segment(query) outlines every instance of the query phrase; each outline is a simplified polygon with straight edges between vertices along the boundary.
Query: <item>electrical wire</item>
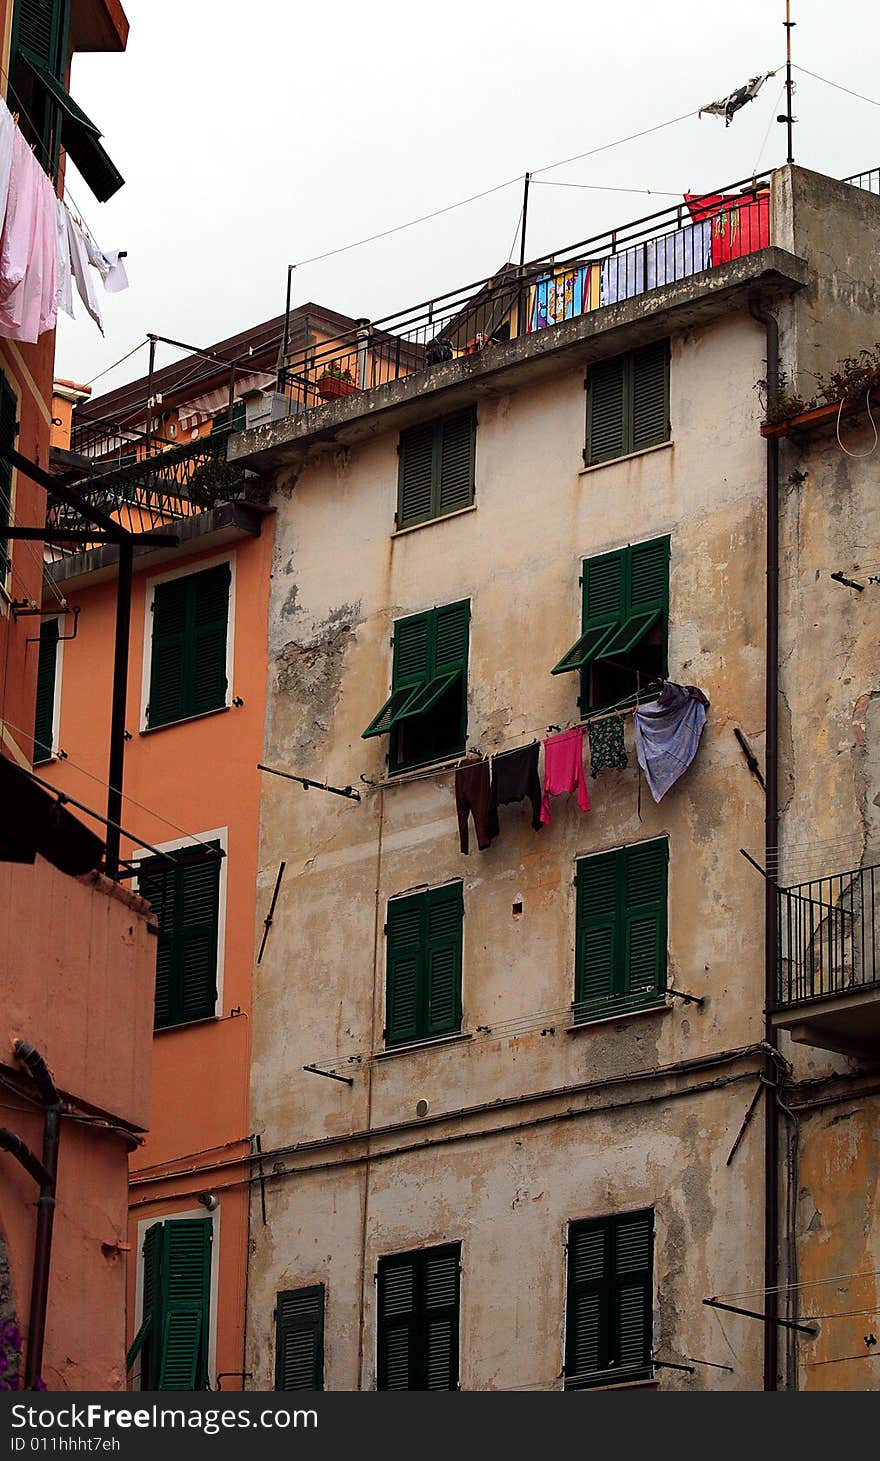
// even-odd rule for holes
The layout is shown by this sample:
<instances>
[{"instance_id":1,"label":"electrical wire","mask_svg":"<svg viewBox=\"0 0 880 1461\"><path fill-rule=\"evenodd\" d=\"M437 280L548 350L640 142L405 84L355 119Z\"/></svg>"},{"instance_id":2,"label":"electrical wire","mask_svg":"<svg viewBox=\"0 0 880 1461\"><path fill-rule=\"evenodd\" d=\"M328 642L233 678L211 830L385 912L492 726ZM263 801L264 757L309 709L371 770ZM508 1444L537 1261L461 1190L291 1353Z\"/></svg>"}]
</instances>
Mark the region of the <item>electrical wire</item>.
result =
<instances>
[{"instance_id":1,"label":"electrical wire","mask_svg":"<svg viewBox=\"0 0 880 1461\"><path fill-rule=\"evenodd\" d=\"M845 402L841 399L836 420L836 437L839 448L849 457L857 460L866 458L871 456L877 448L880 439L871 409L870 401L871 387L867 387L866 396L866 405L868 417L873 431L874 439L872 447L867 451L856 453L849 450L843 443L840 436L840 424Z\"/></svg>"},{"instance_id":2,"label":"electrical wire","mask_svg":"<svg viewBox=\"0 0 880 1461\"><path fill-rule=\"evenodd\" d=\"M96 381L108 373L116 368L130 358L139 350L145 347L148 342L145 338L132 348L132 349L84 383L85 385L90 386Z\"/></svg>"},{"instance_id":3,"label":"electrical wire","mask_svg":"<svg viewBox=\"0 0 880 1461\"><path fill-rule=\"evenodd\" d=\"M866 96L831 80L800 65L793 63L793 68L805 74L849 95L873 105L880 107L880 101Z\"/></svg>"},{"instance_id":4,"label":"electrical wire","mask_svg":"<svg viewBox=\"0 0 880 1461\"><path fill-rule=\"evenodd\" d=\"M785 82L783 82L771 112L768 123L761 146L752 171L755 175L757 173L770 133L775 118L785 90Z\"/></svg>"},{"instance_id":5,"label":"electrical wire","mask_svg":"<svg viewBox=\"0 0 880 1461\"><path fill-rule=\"evenodd\" d=\"M545 186L578 189L593 191L644 195L682 199L683 195L682 190L673 191L644 188L631 188L616 186L587 184L583 183L535 179L535 186Z\"/></svg>"},{"instance_id":6,"label":"electrical wire","mask_svg":"<svg viewBox=\"0 0 880 1461\"><path fill-rule=\"evenodd\" d=\"M880 1276L880 1269L867 1271L851 1271L810 1280L806 1280L793 1284L785 1284L763 1287L748 1291L727 1291L712 1296L718 1298L759 1298L768 1293L781 1293L862 1278L875 1278Z\"/></svg>"}]
</instances>

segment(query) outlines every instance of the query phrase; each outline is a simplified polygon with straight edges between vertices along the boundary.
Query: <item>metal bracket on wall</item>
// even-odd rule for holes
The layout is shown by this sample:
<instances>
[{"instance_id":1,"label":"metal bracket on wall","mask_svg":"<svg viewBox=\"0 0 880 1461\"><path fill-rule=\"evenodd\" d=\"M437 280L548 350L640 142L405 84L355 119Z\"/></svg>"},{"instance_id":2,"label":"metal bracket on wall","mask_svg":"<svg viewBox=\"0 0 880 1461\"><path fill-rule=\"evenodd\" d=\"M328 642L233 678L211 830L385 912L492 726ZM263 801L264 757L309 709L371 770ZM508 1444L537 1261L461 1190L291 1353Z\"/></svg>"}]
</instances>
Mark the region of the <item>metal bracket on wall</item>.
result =
<instances>
[{"instance_id":1,"label":"metal bracket on wall","mask_svg":"<svg viewBox=\"0 0 880 1461\"><path fill-rule=\"evenodd\" d=\"M321 1069L316 1065L312 1064L302 1066L304 1071L321 1075L332 1080L352 1086L355 1083L352 1077L343 1076L331 1071Z\"/></svg>"},{"instance_id":2,"label":"metal bracket on wall","mask_svg":"<svg viewBox=\"0 0 880 1461\"><path fill-rule=\"evenodd\" d=\"M264 921L264 930L257 959L257 965L261 963L269 931L272 925L274 913L286 864L283 860L280 864L270 905L267 915Z\"/></svg>"},{"instance_id":3,"label":"metal bracket on wall","mask_svg":"<svg viewBox=\"0 0 880 1461\"><path fill-rule=\"evenodd\" d=\"M343 788L332 787L326 782L321 782L290 773L258 763L257 769L298 783L306 790L313 788L322 790L343 797L357 801L361 800L361 794L350 785Z\"/></svg>"},{"instance_id":4,"label":"metal bracket on wall","mask_svg":"<svg viewBox=\"0 0 880 1461\"><path fill-rule=\"evenodd\" d=\"M716 1297L702 1299L703 1304L714 1308L754 1318L762 1322L784 1328L796 1330L814 1337L820 1332L816 1326L782 1318L722 1302Z\"/></svg>"}]
</instances>

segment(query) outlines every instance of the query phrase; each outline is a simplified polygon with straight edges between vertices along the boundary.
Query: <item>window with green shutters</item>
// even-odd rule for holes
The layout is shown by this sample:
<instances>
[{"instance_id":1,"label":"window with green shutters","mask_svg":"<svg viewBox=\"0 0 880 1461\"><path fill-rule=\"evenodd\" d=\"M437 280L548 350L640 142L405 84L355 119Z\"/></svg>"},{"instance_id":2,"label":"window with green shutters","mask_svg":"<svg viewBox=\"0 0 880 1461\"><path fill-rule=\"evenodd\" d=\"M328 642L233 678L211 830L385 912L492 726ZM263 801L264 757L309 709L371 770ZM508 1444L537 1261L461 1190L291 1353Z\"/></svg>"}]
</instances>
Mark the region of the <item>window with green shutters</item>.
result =
<instances>
[{"instance_id":1,"label":"window with green shutters","mask_svg":"<svg viewBox=\"0 0 880 1461\"><path fill-rule=\"evenodd\" d=\"M55 710L59 639L59 620L55 618L42 620L40 632L33 754L34 765L51 759L55 750Z\"/></svg>"},{"instance_id":2,"label":"window with green shutters","mask_svg":"<svg viewBox=\"0 0 880 1461\"><path fill-rule=\"evenodd\" d=\"M10 541L5 531L10 525L12 516L12 468L9 462L0 457L0 586L5 586L10 567ZM18 403L17 399L5 375L0 370L0 444L9 448L16 448Z\"/></svg>"},{"instance_id":3,"label":"window with green shutters","mask_svg":"<svg viewBox=\"0 0 880 1461\"><path fill-rule=\"evenodd\" d=\"M67 68L70 0L15 0L11 41L9 71L11 82L9 105L19 110L21 127L43 167L57 176L60 146L63 145L99 201L107 201L123 184L123 179L101 144L101 131L70 96L64 84Z\"/></svg>"},{"instance_id":4,"label":"window with green shutters","mask_svg":"<svg viewBox=\"0 0 880 1461\"><path fill-rule=\"evenodd\" d=\"M142 1322L125 1359L129 1372L140 1359L140 1390L198 1391L209 1388L208 1358L211 1264L213 1225L211 1219L180 1219L157 1223L146 1230L143 1246L142 1293Z\"/></svg>"},{"instance_id":5,"label":"window with green shutters","mask_svg":"<svg viewBox=\"0 0 880 1461\"><path fill-rule=\"evenodd\" d=\"M459 1376L460 1244L451 1244L378 1260L378 1390L452 1391L458 1388Z\"/></svg>"},{"instance_id":6,"label":"window with green shutters","mask_svg":"<svg viewBox=\"0 0 880 1461\"><path fill-rule=\"evenodd\" d=\"M583 1022L646 1008L662 1002L666 986L667 960L667 900L668 840L663 838L580 859L576 865L576 927L574 1021Z\"/></svg>"},{"instance_id":7,"label":"window with green shutters","mask_svg":"<svg viewBox=\"0 0 880 1461\"><path fill-rule=\"evenodd\" d=\"M580 672L579 704L583 713L635 698L650 687L658 687L667 672L670 540L668 536L614 550L584 561L582 569L582 634L553 668L552 673Z\"/></svg>"},{"instance_id":8,"label":"window with green shutters","mask_svg":"<svg viewBox=\"0 0 880 1461\"><path fill-rule=\"evenodd\" d=\"M227 562L208 569L156 583L153 590L150 685L146 717L148 727L152 729L223 708L227 702L227 641L231 569Z\"/></svg>"},{"instance_id":9,"label":"window with green shutters","mask_svg":"<svg viewBox=\"0 0 880 1461\"><path fill-rule=\"evenodd\" d=\"M386 1011L385 1042L389 1046L434 1039L459 1032L462 1018L461 993L463 906L463 888L460 881L415 894L389 900L387 907L386 938Z\"/></svg>"},{"instance_id":10,"label":"window with green shutters","mask_svg":"<svg viewBox=\"0 0 880 1461\"><path fill-rule=\"evenodd\" d=\"M568 1234L565 1366L565 1389L574 1389L649 1378L652 1372L652 1295L653 1211L644 1211L571 1223Z\"/></svg>"},{"instance_id":11,"label":"window with green shutters","mask_svg":"<svg viewBox=\"0 0 880 1461\"><path fill-rule=\"evenodd\" d=\"M138 867L138 893L150 902L159 921L155 995L155 1030L212 1017L216 1014L219 923L219 893L221 858L217 856L195 860L190 849L179 867L169 867L164 858L143 858ZM205 845L219 853L221 843L214 841ZM175 852L166 855L175 859Z\"/></svg>"},{"instance_id":12,"label":"window with green shutters","mask_svg":"<svg viewBox=\"0 0 880 1461\"><path fill-rule=\"evenodd\" d=\"M325 1290L322 1284L277 1293L275 1316L275 1391L320 1391L324 1390L323 1369L323 1337Z\"/></svg>"},{"instance_id":13,"label":"window with green shutters","mask_svg":"<svg viewBox=\"0 0 880 1461\"><path fill-rule=\"evenodd\" d=\"M584 458L587 465L594 465L668 441L670 434L669 409L669 341L664 339L641 349L590 365L587 382L587 442Z\"/></svg>"},{"instance_id":14,"label":"window with green shutters","mask_svg":"<svg viewBox=\"0 0 880 1461\"><path fill-rule=\"evenodd\" d=\"M399 453L397 528L401 529L444 516L471 505L474 494L476 415L473 407L403 431L400 438Z\"/></svg>"},{"instance_id":15,"label":"window with green shutters","mask_svg":"<svg viewBox=\"0 0 880 1461\"><path fill-rule=\"evenodd\" d=\"M392 681L391 694L363 733L364 738L390 734L389 768L394 773L460 754L465 749L467 725L467 676L470 614L470 601L464 600L394 622Z\"/></svg>"}]
</instances>

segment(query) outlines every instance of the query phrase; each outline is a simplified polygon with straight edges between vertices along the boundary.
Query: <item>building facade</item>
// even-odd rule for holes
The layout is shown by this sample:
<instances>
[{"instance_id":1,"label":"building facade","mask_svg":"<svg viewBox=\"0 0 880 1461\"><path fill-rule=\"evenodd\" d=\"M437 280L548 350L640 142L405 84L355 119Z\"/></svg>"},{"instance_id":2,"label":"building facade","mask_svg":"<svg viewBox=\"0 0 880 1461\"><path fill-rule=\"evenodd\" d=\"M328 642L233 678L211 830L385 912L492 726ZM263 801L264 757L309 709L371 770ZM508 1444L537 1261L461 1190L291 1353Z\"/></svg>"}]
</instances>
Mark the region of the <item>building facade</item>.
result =
<instances>
[{"instance_id":1,"label":"building facade","mask_svg":"<svg viewBox=\"0 0 880 1461\"><path fill-rule=\"evenodd\" d=\"M834 445L805 468L791 446L763 440L760 384L822 370L875 337L878 197L798 168L782 168L763 186L671 220L669 233L578 255L514 283L516 311L478 296L491 340L450 319L421 363L356 395L241 434L229 455L270 479L277 520L269 607L265 763L318 788L268 778L262 788L256 929L272 915L253 990L251 1124L263 1151L252 1167L246 1365L253 1388L542 1389L630 1385L678 1389L875 1387L861 1312L878 1302L876 1099L869 1096L871 1051L794 1045L820 989L783 983L798 947L779 933L788 854L858 828L852 869L870 865L874 824L872 600L814 574L870 552L872 515L859 512L860 487ZM553 798L548 821L528 800L499 807L497 836L475 766L593 720L589 755L607 764L574 795ZM662 679L701 690L709 717L691 769L657 804L636 765L631 711ZM467 855L461 850L455 788L464 762L477 784ZM874 965L857 998L873 1009Z\"/></svg>"}]
</instances>

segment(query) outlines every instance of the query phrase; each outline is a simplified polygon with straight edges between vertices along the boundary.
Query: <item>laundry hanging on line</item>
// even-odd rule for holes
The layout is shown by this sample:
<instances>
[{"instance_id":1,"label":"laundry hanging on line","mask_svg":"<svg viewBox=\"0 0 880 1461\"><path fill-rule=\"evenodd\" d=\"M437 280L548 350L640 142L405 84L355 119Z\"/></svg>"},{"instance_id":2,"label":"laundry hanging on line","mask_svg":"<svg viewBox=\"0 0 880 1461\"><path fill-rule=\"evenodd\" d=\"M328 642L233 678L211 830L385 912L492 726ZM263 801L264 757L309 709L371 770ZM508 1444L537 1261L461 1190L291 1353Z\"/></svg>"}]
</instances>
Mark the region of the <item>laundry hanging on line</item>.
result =
<instances>
[{"instance_id":1,"label":"laundry hanging on line","mask_svg":"<svg viewBox=\"0 0 880 1461\"><path fill-rule=\"evenodd\" d=\"M590 800L583 769L584 726L578 727L546 739L544 743L544 781L541 814L541 822L546 825L551 821L550 797L576 792L580 811L590 811Z\"/></svg>"},{"instance_id":2,"label":"laundry hanging on line","mask_svg":"<svg viewBox=\"0 0 880 1461\"><path fill-rule=\"evenodd\" d=\"M465 762L456 770L455 783L455 796L461 852L467 856L469 849L469 834L468 817L472 815L479 850L486 850L490 845L492 839L498 835L499 827L497 812L490 807L490 781L489 764L487 760Z\"/></svg>"},{"instance_id":3,"label":"laundry hanging on line","mask_svg":"<svg viewBox=\"0 0 880 1461\"><path fill-rule=\"evenodd\" d=\"M541 815L542 794L538 768L540 744L536 741L531 744L491 756L490 811L494 812L496 828L498 824L498 807L527 799L532 803L532 830L540 830L542 826Z\"/></svg>"},{"instance_id":4,"label":"laundry hanging on line","mask_svg":"<svg viewBox=\"0 0 880 1461\"><path fill-rule=\"evenodd\" d=\"M633 716L637 757L655 802L659 803L670 788L691 765L696 755L707 717L708 699L697 687L665 682L658 699L636 709Z\"/></svg>"},{"instance_id":5,"label":"laundry hanging on line","mask_svg":"<svg viewBox=\"0 0 880 1461\"><path fill-rule=\"evenodd\" d=\"M129 286L119 250L102 251L56 195L50 177L40 165L5 102L0 97L0 337L31 343L56 326L58 309L73 315L71 275L76 281L81 299L103 333L101 314L89 271L93 267L101 275L106 291L113 293Z\"/></svg>"},{"instance_id":6,"label":"laundry hanging on line","mask_svg":"<svg viewBox=\"0 0 880 1461\"><path fill-rule=\"evenodd\" d=\"M623 716L616 715L602 718L588 723L588 735L590 750L590 774L595 779L601 771L608 769L625 769L628 765L628 758L625 745Z\"/></svg>"}]
</instances>

